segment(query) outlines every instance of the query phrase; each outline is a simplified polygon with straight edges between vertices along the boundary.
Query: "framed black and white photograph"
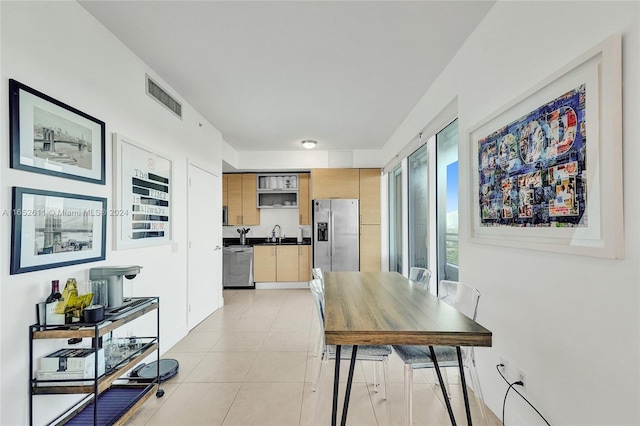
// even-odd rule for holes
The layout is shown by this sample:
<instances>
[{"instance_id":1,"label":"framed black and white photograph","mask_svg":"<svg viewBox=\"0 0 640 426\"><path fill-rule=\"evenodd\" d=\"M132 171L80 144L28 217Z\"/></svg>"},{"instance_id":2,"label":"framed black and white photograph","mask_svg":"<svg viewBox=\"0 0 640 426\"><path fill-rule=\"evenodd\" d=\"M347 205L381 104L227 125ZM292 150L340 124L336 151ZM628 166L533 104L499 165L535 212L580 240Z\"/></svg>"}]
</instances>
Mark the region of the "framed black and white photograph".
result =
<instances>
[{"instance_id":1,"label":"framed black and white photograph","mask_svg":"<svg viewBox=\"0 0 640 426\"><path fill-rule=\"evenodd\" d=\"M10 78L9 82L10 122L10 143L11 147L10 164L12 168L105 185L105 123L83 112Z\"/></svg>"},{"instance_id":2,"label":"framed black and white photograph","mask_svg":"<svg viewBox=\"0 0 640 426\"><path fill-rule=\"evenodd\" d=\"M468 137L471 154L471 206L470 241L480 243L607 258L622 259L624 254L622 178L621 73L621 40L619 36L612 36L567 64L543 81L470 129Z\"/></svg>"},{"instance_id":3,"label":"framed black and white photograph","mask_svg":"<svg viewBox=\"0 0 640 426\"><path fill-rule=\"evenodd\" d=\"M171 243L172 213L172 161L167 157L155 152L151 148L143 146L121 134L114 133L113 137L114 149L116 185L116 208L112 211L116 221L116 250L167 244Z\"/></svg>"},{"instance_id":4,"label":"framed black and white photograph","mask_svg":"<svg viewBox=\"0 0 640 426\"><path fill-rule=\"evenodd\" d=\"M77 264L104 260L106 251L106 216L107 202L105 198L18 187L13 187L12 220L12 236L10 274L17 274Z\"/></svg>"}]
</instances>

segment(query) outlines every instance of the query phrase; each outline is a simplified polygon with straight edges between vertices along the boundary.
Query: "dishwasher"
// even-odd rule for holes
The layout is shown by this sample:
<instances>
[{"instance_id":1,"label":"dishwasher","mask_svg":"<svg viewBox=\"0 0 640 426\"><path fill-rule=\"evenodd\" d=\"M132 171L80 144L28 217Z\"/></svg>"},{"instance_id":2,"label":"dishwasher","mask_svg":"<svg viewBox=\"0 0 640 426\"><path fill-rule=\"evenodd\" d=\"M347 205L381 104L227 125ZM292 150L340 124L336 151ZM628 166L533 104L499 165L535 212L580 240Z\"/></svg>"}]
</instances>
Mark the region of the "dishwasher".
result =
<instances>
[{"instance_id":1,"label":"dishwasher","mask_svg":"<svg viewBox=\"0 0 640 426\"><path fill-rule=\"evenodd\" d=\"M248 288L255 289L255 284L253 278L253 247L246 245L232 245L223 248L223 288Z\"/></svg>"}]
</instances>

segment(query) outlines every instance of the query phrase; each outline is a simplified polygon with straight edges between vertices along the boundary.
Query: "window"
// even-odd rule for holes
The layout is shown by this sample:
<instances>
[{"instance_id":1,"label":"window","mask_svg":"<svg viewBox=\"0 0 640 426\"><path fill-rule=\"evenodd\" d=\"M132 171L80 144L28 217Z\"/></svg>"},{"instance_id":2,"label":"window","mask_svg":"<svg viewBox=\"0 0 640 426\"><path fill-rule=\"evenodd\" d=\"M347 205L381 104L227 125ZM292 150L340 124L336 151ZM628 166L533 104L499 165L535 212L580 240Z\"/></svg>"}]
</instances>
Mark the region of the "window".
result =
<instances>
[{"instance_id":1,"label":"window","mask_svg":"<svg viewBox=\"0 0 640 426\"><path fill-rule=\"evenodd\" d=\"M408 157L408 195L409 217L409 267L416 267L429 268L428 263L428 178L427 155L427 145L425 144Z\"/></svg>"},{"instance_id":2,"label":"window","mask_svg":"<svg viewBox=\"0 0 640 426\"><path fill-rule=\"evenodd\" d=\"M400 164L388 174L389 178L388 186L389 188L389 270L402 273L402 202L403 198L402 187L402 167Z\"/></svg>"},{"instance_id":3,"label":"window","mask_svg":"<svg viewBox=\"0 0 640 426\"><path fill-rule=\"evenodd\" d=\"M459 262L458 257L459 249L458 226L458 127L456 119L436 135L437 213L437 236L438 280L444 279L458 281Z\"/></svg>"}]
</instances>

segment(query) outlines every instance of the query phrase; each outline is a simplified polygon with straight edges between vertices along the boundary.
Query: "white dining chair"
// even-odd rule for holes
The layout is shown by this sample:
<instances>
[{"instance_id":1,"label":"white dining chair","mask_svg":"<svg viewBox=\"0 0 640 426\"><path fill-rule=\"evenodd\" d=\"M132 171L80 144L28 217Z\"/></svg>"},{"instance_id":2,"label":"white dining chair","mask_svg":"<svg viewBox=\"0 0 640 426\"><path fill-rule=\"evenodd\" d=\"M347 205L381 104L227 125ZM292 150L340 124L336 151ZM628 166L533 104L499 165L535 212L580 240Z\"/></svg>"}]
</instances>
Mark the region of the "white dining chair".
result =
<instances>
[{"instance_id":1,"label":"white dining chair","mask_svg":"<svg viewBox=\"0 0 640 426\"><path fill-rule=\"evenodd\" d=\"M321 268L312 268L312 275L313 279L318 279L323 280L323 274Z\"/></svg>"},{"instance_id":2,"label":"white dining chair","mask_svg":"<svg viewBox=\"0 0 640 426\"><path fill-rule=\"evenodd\" d=\"M405 375L404 379L405 387L405 406L406 424L412 425L413 419L413 412L412 408L413 402L413 369L435 368L430 353L429 346L393 345L394 350L405 364ZM439 282L438 293L438 299L452 306L470 319L475 320L480 296L479 290L467 284L453 281L443 280ZM488 419L478 375L475 366L474 347L462 347L463 367L469 371L469 376L472 388L483 418L484 423L488 425ZM436 356L446 387L446 393L450 398L450 392L446 372L446 367L458 367L457 353L454 347L442 346L433 346Z\"/></svg>"},{"instance_id":3,"label":"white dining chair","mask_svg":"<svg viewBox=\"0 0 640 426\"><path fill-rule=\"evenodd\" d=\"M310 288L316 310L321 328L321 336L322 342L321 349L321 353L316 362L311 390L316 391L323 367L328 360L335 359L336 349L335 345L326 345L324 341L324 294L320 280L312 280L310 283ZM358 347L356 359L360 361L374 361L381 362L383 370L382 375L377 371L377 364L374 365L374 386L377 393L379 388L382 388L382 398L387 399L387 372L388 356L392 353L392 349L390 345L358 345ZM342 345L341 352L341 359L351 360L352 345ZM377 379L381 376L383 383Z\"/></svg>"},{"instance_id":4,"label":"white dining chair","mask_svg":"<svg viewBox=\"0 0 640 426\"><path fill-rule=\"evenodd\" d=\"M324 281L323 274L321 268L312 268L312 280L318 280L318 288L321 292L322 301L324 299ZM323 338L319 335L314 348L314 352L313 354L316 358L320 353L321 348L323 343ZM319 334L323 334L321 329ZM311 286L311 281L310 284Z\"/></svg>"},{"instance_id":5,"label":"white dining chair","mask_svg":"<svg viewBox=\"0 0 640 426\"><path fill-rule=\"evenodd\" d=\"M410 267L409 280L428 291L430 286L431 271L427 268L415 267Z\"/></svg>"}]
</instances>

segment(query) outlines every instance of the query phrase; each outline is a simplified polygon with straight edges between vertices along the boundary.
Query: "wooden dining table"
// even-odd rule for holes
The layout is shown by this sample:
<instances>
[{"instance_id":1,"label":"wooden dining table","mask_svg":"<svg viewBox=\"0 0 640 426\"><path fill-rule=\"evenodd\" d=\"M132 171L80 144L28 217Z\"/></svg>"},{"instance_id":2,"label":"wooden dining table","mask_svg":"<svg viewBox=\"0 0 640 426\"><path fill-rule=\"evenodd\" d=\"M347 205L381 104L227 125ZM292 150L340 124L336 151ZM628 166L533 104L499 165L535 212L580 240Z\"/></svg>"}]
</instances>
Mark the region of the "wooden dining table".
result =
<instances>
[{"instance_id":1,"label":"wooden dining table","mask_svg":"<svg viewBox=\"0 0 640 426\"><path fill-rule=\"evenodd\" d=\"M397 272L324 272L325 300L325 344L336 345L332 416L332 426L336 426L341 345L353 345L341 421L342 426L346 425L347 414L358 345L403 345L456 346L468 425L472 424L460 346L492 346L492 333L488 330ZM432 358L452 424L456 423L435 354L431 347Z\"/></svg>"}]
</instances>

